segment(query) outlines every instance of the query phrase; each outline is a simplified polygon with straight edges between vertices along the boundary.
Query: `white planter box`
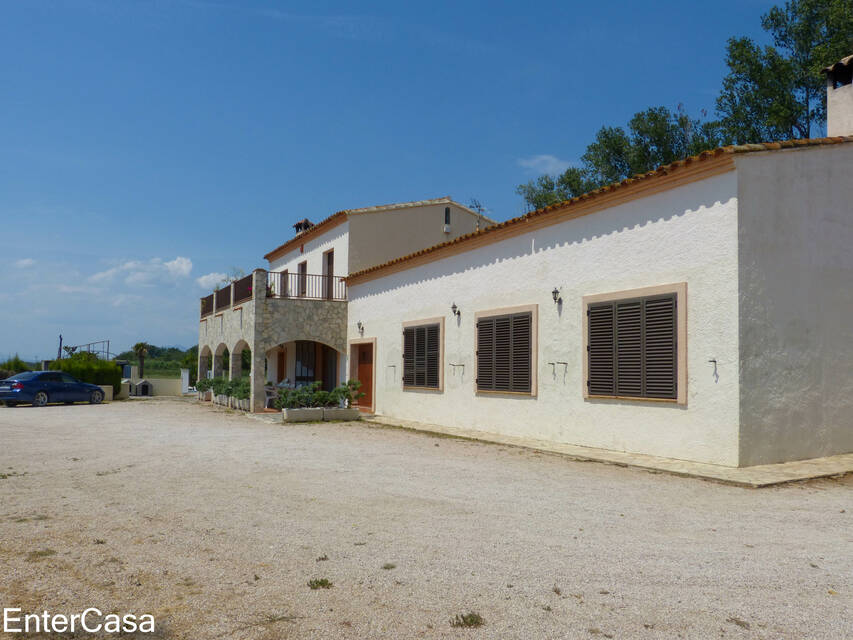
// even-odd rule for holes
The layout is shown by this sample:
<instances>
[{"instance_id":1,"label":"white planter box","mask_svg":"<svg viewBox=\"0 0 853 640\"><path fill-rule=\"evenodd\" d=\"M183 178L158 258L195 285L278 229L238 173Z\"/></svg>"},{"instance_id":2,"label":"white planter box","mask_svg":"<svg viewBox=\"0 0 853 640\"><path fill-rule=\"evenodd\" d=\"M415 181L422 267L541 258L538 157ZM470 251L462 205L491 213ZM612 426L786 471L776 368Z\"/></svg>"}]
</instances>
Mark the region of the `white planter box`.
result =
<instances>
[{"instance_id":1,"label":"white planter box","mask_svg":"<svg viewBox=\"0 0 853 640\"><path fill-rule=\"evenodd\" d=\"M323 420L323 408L306 408L284 409L282 410L283 422L298 422L321 421Z\"/></svg>"},{"instance_id":2,"label":"white planter box","mask_svg":"<svg viewBox=\"0 0 853 640\"><path fill-rule=\"evenodd\" d=\"M203 392L198 392L198 399L201 401L210 401L212 396L212 393L210 390Z\"/></svg>"},{"instance_id":3,"label":"white planter box","mask_svg":"<svg viewBox=\"0 0 853 640\"><path fill-rule=\"evenodd\" d=\"M104 395L103 401L108 402L113 401L113 394L114 390L112 385L99 385Z\"/></svg>"},{"instance_id":4,"label":"white planter box","mask_svg":"<svg viewBox=\"0 0 853 640\"><path fill-rule=\"evenodd\" d=\"M224 395L225 394L215 395L215 403L218 405L227 406L228 404L228 396Z\"/></svg>"},{"instance_id":5,"label":"white planter box","mask_svg":"<svg viewBox=\"0 0 853 640\"><path fill-rule=\"evenodd\" d=\"M324 415L324 420L350 421L359 420L360 418L360 411L356 408L327 408L329 407L323 409Z\"/></svg>"}]
</instances>

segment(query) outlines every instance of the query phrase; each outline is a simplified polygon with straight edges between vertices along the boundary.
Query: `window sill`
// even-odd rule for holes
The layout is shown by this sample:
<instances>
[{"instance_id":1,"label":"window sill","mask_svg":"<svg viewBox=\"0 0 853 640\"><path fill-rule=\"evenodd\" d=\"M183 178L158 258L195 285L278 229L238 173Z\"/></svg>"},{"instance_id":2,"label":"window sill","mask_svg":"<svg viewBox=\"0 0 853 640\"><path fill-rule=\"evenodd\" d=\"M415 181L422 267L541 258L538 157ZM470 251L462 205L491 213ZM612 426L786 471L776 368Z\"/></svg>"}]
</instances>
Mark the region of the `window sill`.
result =
<instances>
[{"instance_id":1,"label":"window sill","mask_svg":"<svg viewBox=\"0 0 853 640\"><path fill-rule=\"evenodd\" d=\"M642 402L672 404L680 404L677 398L656 398L642 397L622 396L600 395L586 395L583 400L604 400L625 401Z\"/></svg>"},{"instance_id":2,"label":"window sill","mask_svg":"<svg viewBox=\"0 0 853 640\"><path fill-rule=\"evenodd\" d=\"M475 391L476 395L499 396L531 397L536 397L536 395L533 391L527 392L506 391L494 390L479 390L479 389Z\"/></svg>"},{"instance_id":3,"label":"window sill","mask_svg":"<svg viewBox=\"0 0 853 640\"><path fill-rule=\"evenodd\" d=\"M433 387L411 386L405 386L405 385L401 387L403 391L420 391L439 392L443 392L443 387Z\"/></svg>"}]
</instances>

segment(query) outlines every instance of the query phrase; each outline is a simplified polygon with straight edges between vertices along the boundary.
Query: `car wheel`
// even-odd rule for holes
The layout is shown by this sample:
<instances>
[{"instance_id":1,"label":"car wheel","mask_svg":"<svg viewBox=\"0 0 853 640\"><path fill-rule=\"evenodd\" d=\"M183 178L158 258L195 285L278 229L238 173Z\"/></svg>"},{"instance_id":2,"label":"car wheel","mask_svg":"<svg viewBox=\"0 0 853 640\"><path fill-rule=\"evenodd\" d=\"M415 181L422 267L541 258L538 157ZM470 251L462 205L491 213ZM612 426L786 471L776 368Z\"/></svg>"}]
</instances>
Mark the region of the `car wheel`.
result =
<instances>
[{"instance_id":1,"label":"car wheel","mask_svg":"<svg viewBox=\"0 0 853 640\"><path fill-rule=\"evenodd\" d=\"M35 394L32 405L36 407L41 407L45 406L48 402L48 397L47 393L43 391L40 391Z\"/></svg>"},{"instance_id":2,"label":"car wheel","mask_svg":"<svg viewBox=\"0 0 853 640\"><path fill-rule=\"evenodd\" d=\"M103 399L103 392L99 390L91 392L90 399L90 404L100 404Z\"/></svg>"}]
</instances>

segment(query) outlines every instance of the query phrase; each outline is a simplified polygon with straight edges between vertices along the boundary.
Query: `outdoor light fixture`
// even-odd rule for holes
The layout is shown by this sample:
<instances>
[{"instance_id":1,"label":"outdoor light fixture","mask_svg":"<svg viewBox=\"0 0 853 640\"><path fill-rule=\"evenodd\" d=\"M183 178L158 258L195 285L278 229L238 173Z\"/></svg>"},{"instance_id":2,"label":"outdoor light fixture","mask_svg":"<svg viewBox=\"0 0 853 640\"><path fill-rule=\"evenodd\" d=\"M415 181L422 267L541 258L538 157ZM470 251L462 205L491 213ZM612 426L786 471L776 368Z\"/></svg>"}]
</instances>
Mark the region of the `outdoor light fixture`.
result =
<instances>
[{"instance_id":1,"label":"outdoor light fixture","mask_svg":"<svg viewBox=\"0 0 853 640\"><path fill-rule=\"evenodd\" d=\"M560 292L558 288L555 287L552 292L552 296L555 303L555 304L559 304L562 300L560 296Z\"/></svg>"},{"instance_id":2,"label":"outdoor light fixture","mask_svg":"<svg viewBox=\"0 0 853 640\"><path fill-rule=\"evenodd\" d=\"M364 330L362 321L359 320L357 323L358 332L363 333L363 329Z\"/></svg>"},{"instance_id":3,"label":"outdoor light fixture","mask_svg":"<svg viewBox=\"0 0 853 640\"><path fill-rule=\"evenodd\" d=\"M461 315L461 311L459 310L457 306L454 301L451 308L452 313L456 316L460 316Z\"/></svg>"}]
</instances>

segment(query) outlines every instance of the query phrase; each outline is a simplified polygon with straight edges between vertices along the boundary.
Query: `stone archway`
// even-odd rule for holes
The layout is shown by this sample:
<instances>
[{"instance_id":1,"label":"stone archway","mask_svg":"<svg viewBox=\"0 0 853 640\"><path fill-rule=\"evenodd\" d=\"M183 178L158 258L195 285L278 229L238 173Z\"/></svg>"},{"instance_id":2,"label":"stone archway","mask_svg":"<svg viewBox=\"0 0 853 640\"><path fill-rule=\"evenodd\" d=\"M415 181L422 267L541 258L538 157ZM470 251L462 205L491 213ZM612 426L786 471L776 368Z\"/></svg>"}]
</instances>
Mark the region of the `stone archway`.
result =
<instances>
[{"instance_id":1,"label":"stone archway","mask_svg":"<svg viewBox=\"0 0 853 640\"><path fill-rule=\"evenodd\" d=\"M215 348L213 359L213 377L221 377L223 374L223 367L224 357L226 353L229 353L226 343L221 343Z\"/></svg>"},{"instance_id":2,"label":"stone archway","mask_svg":"<svg viewBox=\"0 0 853 640\"><path fill-rule=\"evenodd\" d=\"M229 368L229 378L232 380L240 379L243 375L243 352L248 351L250 355L249 358L250 365L248 373L251 375L251 365L252 361L251 354L251 347L245 340L241 339L230 349Z\"/></svg>"}]
</instances>

